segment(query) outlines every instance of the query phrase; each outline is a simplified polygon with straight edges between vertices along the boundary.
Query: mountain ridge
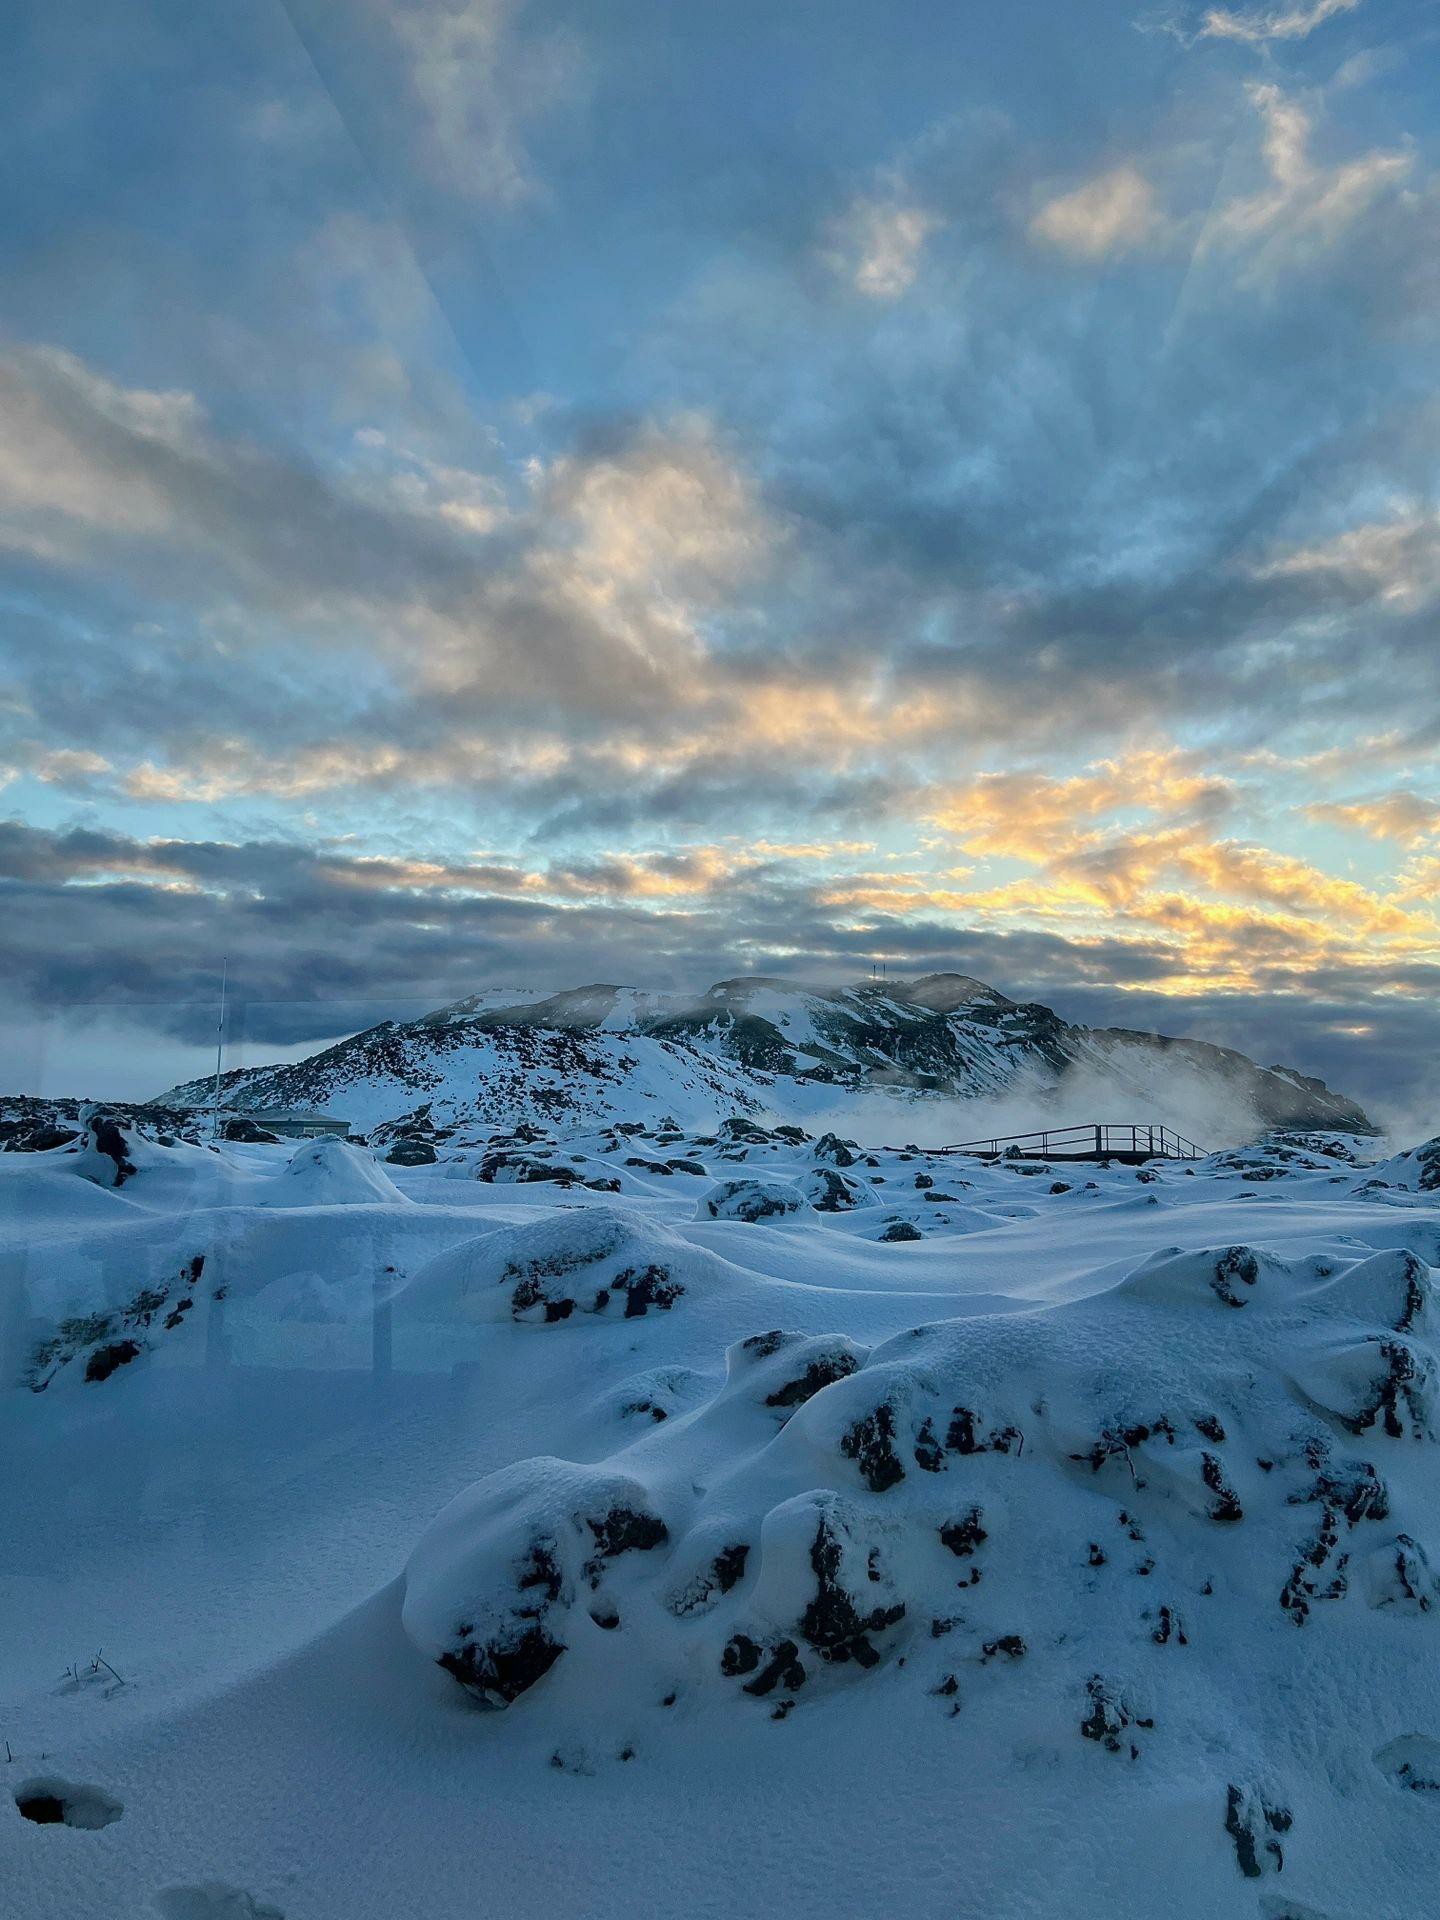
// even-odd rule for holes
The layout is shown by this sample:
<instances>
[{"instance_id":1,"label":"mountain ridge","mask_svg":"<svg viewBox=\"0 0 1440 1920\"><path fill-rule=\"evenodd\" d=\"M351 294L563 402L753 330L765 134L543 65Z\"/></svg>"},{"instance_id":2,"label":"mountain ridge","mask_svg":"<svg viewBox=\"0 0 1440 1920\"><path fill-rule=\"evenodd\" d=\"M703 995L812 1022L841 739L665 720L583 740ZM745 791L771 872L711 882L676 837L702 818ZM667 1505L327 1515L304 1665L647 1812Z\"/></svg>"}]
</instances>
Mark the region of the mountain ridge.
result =
<instances>
[{"instance_id":1,"label":"mountain ridge","mask_svg":"<svg viewBox=\"0 0 1440 1920\"><path fill-rule=\"evenodd\" d=\"M1176 1100L1183 1079L1191 1102L1253 1115L1255 1131L1288 1127L1370 1131L1360 1106L1293 1068L1263 1068L1240 1052L1200 1040L1070 1023L1041 1002L1018 1002L971 976L940 973L835 987L804 986L767 976L736 976L688 996L601 982L551 993L527 989L486 989L407 1022L384 1022L290 1065L236 1069L221 1077L224 1103L238 1109L305 1107L343 1117L358 1131L397 1126L423 1106L428 1123L512 1126L525 1121L604 1121L672 1115L684 1125L729 1112L817 1113L849 1096L911 1102L1025 1100L1043 1125L1064 1101L1120 1099L1147 1113ZM214 1083L205 1077L157 1096L168 1106L208 1106Z\"/></svg>"}]
</instances>

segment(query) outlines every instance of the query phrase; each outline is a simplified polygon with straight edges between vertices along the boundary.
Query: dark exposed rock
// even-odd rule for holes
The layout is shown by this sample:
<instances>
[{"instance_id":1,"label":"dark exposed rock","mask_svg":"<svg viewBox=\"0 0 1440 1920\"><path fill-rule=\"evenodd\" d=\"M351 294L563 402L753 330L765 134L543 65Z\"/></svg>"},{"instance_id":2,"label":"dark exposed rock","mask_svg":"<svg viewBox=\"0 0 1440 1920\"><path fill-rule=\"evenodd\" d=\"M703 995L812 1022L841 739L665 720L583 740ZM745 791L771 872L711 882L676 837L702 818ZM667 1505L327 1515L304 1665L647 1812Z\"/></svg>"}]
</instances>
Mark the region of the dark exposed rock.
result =
<instances>
[{"instance_id":1,"label":"dark exposed rock","mask_svg":"<svg viewBox=\"0 0 1440 1920\"><path fill-rule=\"evenodd\" d=\"M28 1111L16 1117L0 1119L0 1151L29 1152L48 1152L75 1142L81 1137L79 1129L50 1119L37 1112L32 1119Z\"/></svg>"},{"instance_id":2,"label":"dark exposed rock","mask_svg":"<svg viewBox=\"0 0 1440 1920\"><path fill-rule=\"evenodd\" d=\"M1216 1496L1210 1511L1210 1518L1220 1523L1234 1523L1243 1519L1244 1511L1236 1493L1226 1480L1222 1463L1215 1454L1205 1451L1202 1455L1202 1478L1207 1489Z\"/></svg>"},{"instance_id":3,"label":"dark exposed rock","mask_svg":"<svg viewBox=\"0 0 1440 1920\"><path fill-rule=\"evenodd\" d=\"M828 1162L832 1166L843 1169L857 1164L859 1156L854 1150L856 1142L843 1140L834 1134L827 1132L818 1139L813 1150L813 1157L818 1161Z\"/></svg>"},{"instance_id":4,"label":"dark exposed rock","mask_svg":"<svg viewBox=\"0 0 1440 1920\"><path fill-rule=\"evenodd\" d=\"M871 1492L881 1492L899 1483L906 1476L895 1447L895 1424L893 1408L883 1403L848 1429L841 1441L841 1451L855 1462Z\"/></svg>"},{"instance_id":5,"label":"dark exposed rock","mask_svg":"<svg viewBox=\"0 0 1440 1920\"><path fill-rule=\"evenodd\" d=\"M802 1404L825 1387L854 1373L859 1365L856 1356L842 1349L813 1358L801 1373L766 1396L765 1405L774 1408L792 1408Z\"/></svg>"},{"instance_id":6,"label":"dark exposed rock","mask_svg":"<svg viewBox=\"0 0 1440 1920\"><path fill-rule=\"evenodd\" d=\"M789 1691L797 1691L806 1683L806 1671L798 1656L799 1648L793 1640L783 1639L774 1648L767 1663L745 1684L744 1691L752 1696L763 1697L782 1685Z\"/></svg>"},{"instance_id":7,"label":"dark exposed rock","mask_svg":"<svg viewBox=\"0 0 1440 1920\"><path fill-rule=\"evenodd\" d=\"M1179 1615L1167 1604L1159 1608L1157 1625L1152 1631L1151 1638L1156 1644L1163 1645L1168 1644L1172 1641L1181 1646L1188 1646L1188 1639Z\"/></svg>"},{"instance_id":8,"label":"dark exposed rock","mask_svg":"<svg viewBox=\"0 0 1440 1920\"><path fill-rule=\"evenodd\" d=\"M668 1531L663 1521L654 1515L616 1506L599 1520L591 1518L588 1523L596 1543L596 1557L601 1560L608 1560L630 1551L651 1551L668 1539Z\"/></svg>"},{"instance_id":9,"label":"dark exposed rock","mask_svg":"<svg viewBox=\"0 0 1440 1920\"><path fill-rule=\"evenodd\" d=\"M412 1138L400 1138L395 1141L385 1156L387 1163L409 1167L436 1163L437 1155L434 1145L428 1140Z\"/></svg>"},{"instance_id":10,"label":"dark exposed rock","mask_svg":"<svg viewBox=\"0 0 1440 1920\"><path fill-rule=\"evenodd\" d=\"M832 1523L822 1516L811 1546L810 1561L818 1586L799 1623L802 1637L828 1662L842 1663L852 1660L864 1668L878 1664L880 1656L869 1636L883 1631L904 1617L904 1603L864 1610L841 1583L842 1545Z\"/></svg>"},{"instance_id":11,"label":"dark exposed rock","mask_svg":"<svg viewBox=\"0 0 1440 1920\"><path fill-rule=\"evenodd\" d=\"M1352 1431L1363 1432L1379 1423L1389 1437L1400 1438L1409 1430L1418 1437L1426 1430L1426 1412L1421 1390L1429 1382L1431 1370L1407 1342L1397 1341L1373 1342L1378 1362L1370 1395L1359 1411L1349 1417L1341 1416Z\"/></svg>"},{"instance_id":12,"label":"dark exposed rock","mask_svg":"<svg viewBox=\"0 0 1440 1920\"><path fill-rule=\"evenodd\" d=\"M507 1642L477 1643L463 1636L459 1645L441 1655L437 1663L454 1677L465 1690L487 1707L506 1707L544 1677L565 1650L564 1644L551 1638L542 1625L531 1622Z\"/></svg>"},{"instance_id":13,"label":"dark exposed rock","mask_svg":"<svg viewBox=\"0 0 1440 1920\"><path fill-rule=\"evenodd\" d=\"M720 1666L721 1673L726 1677L737 1677L754 1672L759 1666L762 1650L754 1640L742 1633L733 1636L722 1651Z\"/></svg>"},{"instance_id":14,"label":"dark exposed rock","mask_svg":"<svg viewBox=\"0 0 1440 1920\"><path fill-rule=\"evenodd\" d=\"M1003 1656L1012 1660L1023 1658L1028 1650L1023 1637L1017 1634L1005 1634L984 1643L982 1647L982 1657L986 1662L998 1656Z\"/></svg>"},{"instance_id":15,"label":"dark exposed rock","mask_svg":"<svg viewBox=\"0 0 1440 1920\"><path fill-rule=\"evenodd\" d=\"M967 1557L973 1554L977 1548L988 1536L982 1522L983 1516L980 1508L974 1507L963 1519L947 1522L940 1530L940 1540L956 1557Z\"/></svg>"},{"instance_id":16,"label":"dark exposed rock","mask_svg":"<svg viewBox=\"0 0 1440 1920\"><path fill-rule=\"evenodd\" d=\"M1427 1796L1440 1795L1440 1742L1427 1735L1412 1733L1399 1736L1378 1750L1374 1756L1375 1763L1392 1785L1406 1792Z\"/></svg>"},{"instance_id":17,"label":"dark exposed rock","mask_svg":"<svg viewBox=\"0 0 1440 1920\"><path fill-rule=\"evenodd\" d=\"M851 1210L863 1204L871 1197L861 1183L825 1168L820 1168L811 1176L808 1188L810 1204L817 1212L832 1213Z\"/></svg>"},{"instance_id":18,"label":"dark exposed rock","mask_svg":"<svg viewBox=\"0 0 1440 1920\"><path fill-rule=\"evenodd\" d=\"M646 1414L657 1424L669 1418L668 1409L651 1398L643 1396L621 1405L620 1412L622 1417L633 1417Z\"/></svg>"},{"instance_id":19,"label":"dark exposed rock","mask_svg":"<svg viewBox=\"0 0 1440 1920\"><path fill-rule=\"evenodd\" d=\"M917 1227L905 1220L896 1220L889 1223L879 1235L878 1240L885 1243L908 1242L919 1241L924 1237Z\"/></svg>"},{"instance_id":20,"label":"dark exposed rock","mask_svg":"<svg viewBox=\"0 0 1440 1920\"><path fill-rule=\"evenodd\" d=\"M1337 1508L1351 1527L1366 1519L1379 1520L1387 1517L1389 1512L1388 1491L1372 1464L1362 1461L1343 1462L1336 1466L1323 1466L1317 1461L1318 1470L1312 1484L1304 1490L1290 1495L1290 1504L1322 1503Z\"/></svg>"},{"instance_id":21,"label":"dark exposed rock","mask_svg":"<svg viewBox=\"0 0 1440 1920\"><path fill-rule=\"evenodd\" d=\"M1280 1595L1280 1606L1298 1626L1308 1620L1311 1604L1317 1600L1342 1598L1349 1588L1345 1573L1349 1555L1339 1552L1339 1514L1335 1508L1327 1506L1322 1509L1321 1521L1314 1539L1296 1561ZM1319 1575L1333 1567L1330 1577L1323 1581Z\"/></svg>"},{"instance_id":22,"label":"dark exposed rock","mask_svg":"<svg viewBox=\"0 0 1440 1920\"><path fill-rule=\"evenodd\" d=\"M942 1472L946 1465L943 1448L935 1432L932 1420L927 1416L916 1431L913 1443L912 1453L915 1463L921 1470L929 1472Z\"/></svg>"},{"instance_id":23,"label":"dark exposed rock","mask_svg":"<svg viewBox=\"0 0 1440 1920\"><path fill-rule=\"evenodd\" d=\"M1246 1878L1259 1878L1268 1872L1279 1872L1283 1869L1284 1855L1278 1836L1289 1831L1293 1817L1288 1809L1272 1804L1259 1790L1230 1783L1227 1787L1225 1828L1232 1838L1241 1872Z\"/></svg>"},{"instance_id":24,"label":"dark exposed rock","mask_svg":"<svg viewBox=\"0 0 1440 1920\"><path fill-rule=\"evenodd\" d=\"M117 1189L136 1173L136 1166L129 1156L129 1144L119 1123L109 1112L96 1111L90 1117L86 1131L86 1141L98 1154L107 1158L113 1163L114 1173L109 1184Z\"/></svg>"},{"instance_id":25,"label":"dark exposed rock","mask_svg":"<svg viewBox=\"0 0 1440 1920\"><path fill-rule=\"evenodd\" d=\"M977 1414L968 1407L956 1407L953 1412L945 1443L947 1450L964 1456L983 1452L1020 1453L1023 1449L1023 1436L1018 1428L1011 1425L992 1430L986 1435L980 1434Z\"/></svg>"},{"instance_id":26,"label":"dark exposed rock","mask_svg":"<svg viewBox=\"0 0 1440 1920\"><path fill-rule=\"evenodd\" d=\"M722 1594L730 1591L743 1577L750 1549L748 1543L736 1543L724 1549L716 1555L712 1565L712 1575L715 1586Z\"/></svg>"},{"instance_id":27,"label":"dark exposed rock","mask_svg":"<svg viewBox=\"0 0 1440 1920\"><path fill-rule=\"evenodd\" d=\"M1079 1723L1082 1736L1100 1744L1109 1752L1120 1753L1128 1746L1131 1758L1138 1757L1138 1748L1128 1736L1128 1730L1132 1725L1140 1729L1153 1728L1153 1719L1138 1717L1125 1701L1119 1691L1096 1674L1088 1680L1086 1690L1089 1710Z\"/></svg>"},{"instance_id":28,"label":"dark exposed rock","mask_svg":"<svg viewBox=\"0 0 1440 1920\"><path fill-rule=\"evenodd\" d=\"M486 1153L476 1173L477 1180L487 1183L555 1184L565 1187L578 1185L590 1190L604 1192L620 1192L620 1180L607 1176L586 1176L576 1167L564 1161L547 1159L522 1152L503 1149Z\"/></svg>"},{"instance_id":29,"label":"dark exposed rock","mask_svg":"<svg viewBox=\"0 0 1440 1920\"><path fill-rule=\"evenodd\" d=\"M1241 1308L1247 1304L1242 1289L1253 1288L1259 1280L1258 1262L1251 1248L1239 1246L1228 1249L1217 1259L1210 1284L1217 1297L1230 1307Z\"/></svg>"},{"instance_id":30,"label":"dark exposed rock","mask_svg":"<svg viewBox=\"0 0 1440 1920\"><path fill-rule=\"evenodd\" d=\"M87 1382L94 1383L103 1382L121 1367L128 1364L138 1357L143 1349L134 1339L125 1339L99 1347L92 1352L87 1363L84 1377Z\"/></svg>"},{"instance_id":31,"label":"dark exposed rock","mask_svg":"<svg viewBox=\"0 0 1440 1920\"><path fill-rule=\"evenodd\" d=\"M785 1183L763 1181L751 1178L738 1178L724 1181L701 1201L703 1213L710 1218L737 1220L752 1224L798 1212L804 1203L798 1188Z\"/></svg>"},{"instance_id":32,"label":"dark exposed rock","mask_svg":"<svg viewBox=\"0 0 1440 1920\"><path fill-rule=\"evenodd\" d=\"M662 1266L651 1264L642 1269L629 1269L617 1276L613 1286L626 1292L625 1318L641 1317L652 1307L667 1312L684 1293L684 1287Z\"/></svg>"}]
</instances>

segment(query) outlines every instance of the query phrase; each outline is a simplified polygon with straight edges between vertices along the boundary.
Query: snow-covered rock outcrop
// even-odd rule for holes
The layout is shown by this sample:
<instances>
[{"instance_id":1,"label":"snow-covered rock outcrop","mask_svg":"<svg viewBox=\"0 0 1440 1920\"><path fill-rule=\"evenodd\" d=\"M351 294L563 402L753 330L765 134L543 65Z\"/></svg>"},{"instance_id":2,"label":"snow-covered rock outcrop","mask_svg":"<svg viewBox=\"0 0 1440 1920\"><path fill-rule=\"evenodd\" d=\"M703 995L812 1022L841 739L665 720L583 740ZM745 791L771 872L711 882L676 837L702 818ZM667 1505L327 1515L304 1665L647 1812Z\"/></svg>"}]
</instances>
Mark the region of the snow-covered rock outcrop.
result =
<instances>
[{"instance_id":1,"label":"snow-covered rock outcrop","mask_svg":"<svg viewBox=\"0 0 1440 1920\"><path fill-rule=\"evenodd\" d=\"M651 1312L667 1312L694 1292L725 1286L736 1273L719 1257L693 1246L665 1226L630 1209L593 1204L478 1237L436 1257L418 1273L400 1302L404 1314L433 1320L503 1320L554 1325L580 1315L639 1319Z\"/></svg>"},{"instance_id":2,"label":"snow-covered rock outcrop","mask_svg":"<svg viewBox=\"0 0 1440 1920\"><path fill-rule=\"evenodd\" d=\"M1242 1878L1278 1872L1292 1846L1294 1729L1268 1719L1276 1700L1327 1702L1306 1737L1321 1746L1395 1738L1385 1713L1364 1708L1364 1673L1437 1655L1436 1272L1408 1249L1290 1259L1238 1245L1152 1254L1111 1290L1061 1306L920 1324L870 1349L842 1335L758 1334L730 1348L724 1379L678 1418L659 1410L630 1443L588 1464L541 1458L501 1469L451 1502L418 1543L405 1577L404 1626L414 1644L485 1706L542 1710L562 1730L570 1701L601 1687L626 1709L710 1698L783 1718L841 1687L921 1686L943 1715L1008 1706L1017 1743L1040 1754L1088 1741L1102 1762L1214 1775L1214 1805Z\"/></svg>"}]
</instances>

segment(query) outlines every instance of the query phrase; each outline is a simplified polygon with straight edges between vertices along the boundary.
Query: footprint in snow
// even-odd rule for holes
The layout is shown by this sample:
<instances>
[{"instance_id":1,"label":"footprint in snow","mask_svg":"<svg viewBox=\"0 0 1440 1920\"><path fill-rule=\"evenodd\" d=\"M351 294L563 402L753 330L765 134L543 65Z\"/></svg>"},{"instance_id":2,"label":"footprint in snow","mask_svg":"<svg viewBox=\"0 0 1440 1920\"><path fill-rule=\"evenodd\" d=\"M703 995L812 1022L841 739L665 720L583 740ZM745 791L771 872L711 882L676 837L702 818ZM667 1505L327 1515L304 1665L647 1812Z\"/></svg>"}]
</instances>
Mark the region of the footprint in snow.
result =
<instances>
[{"instance_id":1,"label":"footprint in snow","mask_svg":"<svg viewBox=\"0 0 1440 1920\"><path fill-rule=\"evenodd\" d=\"M162 1920L285 1920L279 1908L261 1901L245 1890L217 1881L212 1881L190 1886L177 1886L162 1891L155 1896L154 1905Z\"/></svg>"}]
</instances>

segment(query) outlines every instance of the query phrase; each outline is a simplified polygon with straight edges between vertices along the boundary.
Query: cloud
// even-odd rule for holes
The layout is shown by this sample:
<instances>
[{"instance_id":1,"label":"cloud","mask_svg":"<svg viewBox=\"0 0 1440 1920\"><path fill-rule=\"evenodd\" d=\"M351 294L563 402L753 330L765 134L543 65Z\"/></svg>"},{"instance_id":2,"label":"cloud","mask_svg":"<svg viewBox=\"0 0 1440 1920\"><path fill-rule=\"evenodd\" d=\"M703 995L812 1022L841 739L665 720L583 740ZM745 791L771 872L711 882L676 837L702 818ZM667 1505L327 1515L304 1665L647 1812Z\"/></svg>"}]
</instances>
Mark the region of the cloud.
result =
<instances>
[{"instance_id":1,"label":"cloud","mask_svg":"<svg viewBox=\"0 0 1440 1920\"><path fill-rule=\"evenodd\" d=\"M750 481L702 416L631 426L534 466L511 504L491 478L398 449L380 432L364 436L358 465L322 472L306 460L214 432L193 396L119 386L68 354L44 348L13 348L0 359L0 503L10 509L4 542L36 562L90 573L123 572L139 595L188 604L204 619L234 625L237 648L252 652L279 629L350 650L362 645L380 668L450 701L473 696L498 727L519 717L685 705L707 647L702 625L770 561L780 539Z\"/></svg>"},{"instance_id":2,"label":"cloud","mask_svg":"<svg viewBox=\"0 0 1440 1920\"><path fill-rule=\"evenodd\" d=\"M1440 963L1440 924L1432 881L1422 862L1390 883L1368 886L1283 850L1217 831L1245 804L1245 790L1187 753L1145 749L1065 777L1007 772L896 799L896 827L910 835L880 864L869 842L778 843L734 838L546 857L536 863L491 853L462 860L371 852L362 846L143 839L83 828L48 834L15 823L0 836L0 872L59 893L34 922L47 927L89 915L158 913L162 901L192 900L185 914L235 924L237 949L261 927L289 927L302 945L334 917L353 923L357 911L423 964L421 980L448 979L448 929L481 924L544 970L620 939L661 969L685 968L703 954L719 966L782 952L794 967L833 965L838 954L906 953L929 925L952 943L998 934L1022 940L1047 930L1080 953L1112 938L1150 980L1182 995L1220 986L1239 993L1270 987L1302 995L1316 967L1366 980L1382 966ZM977 860L1021 864L1028 874L1000 880L955 863L950 834ZM946 837L934 841L917 832L916 812L936 820ZM834 796L820 795L819 813L834 818Z\"/></svg>"},{"instance_id":3,"label":"cloud","mask_svg":"<svg viewBox=\"0 0 1440 1920\"><path fill-rule=\"evenodd\" d=\"M123 387L59 348L43 346L9 353L0 362L0 545L49 558L73 551L71 530L142 537L162 534L173 525L173 506L159 472L169 463L183 463L198 456L200 411L193 394Z\"/></svg>"},{"instance_id":4,"label":"cloud","mask_svg":"<svg viewBox=\"0 0 1440 1920\"><path fill-rule=\"evenodd\" d=\"M524 0L387 0L384 9L404 60L409 87L419 110L424 156L437 182L460 196L511 206L532 198L541 190L527 147L528 125L575 101L585 86L586 61L578 40L569 32L522 33L517 26Z\"/></svg>"},{"instance_id":5,"label":"cloud","mask_svg":"<svg viewBox=\"0 0 1440 1920\"><path fill-rule=\"evenodd\" d=\"M1106 744L1144 720L1170 733L1191 717L1273 738L1297 713L1274 669L1276 636L1306 626L1306 714L1355 720L1387 712L1399 672L1421 700L1438 677L1412 592L1358 656L1348 614L1369 592L1358 552L1327 554L1324 540L1266 540L1280 494L1292 528L1374 460L1368 441L1315 436L1312 410L1344 409L1343 395L1302 354L1211 398L1220 429L1202 436L1153 420L1132 457L1108 453L1139 419L1110 382L1056 388L1077 347L1033 304L1001 302L987 278L973 294L967 335L988 357L957 364L952 338L917 337L902 380L810 341L826 396L790 419L762 383L738 418L722 385L713 396L729 422L684 410L649 419L555 419L554 444L521 468L469 466L379 428L347 437L343 459L325 466L215 428L195 396L124 384L49 348L11 348L2 361L0 487L11 475L11 532L46 583L9 631L24 736L46 751L97 754L111 773L60 760L54 778L155 804L444 788L574 828L589 803L613 823L710 801L762 820L784 793L892 795L930 781L929 756L982 767L997 742L1013 753ZM1421 565L1424 523L1385 536ZM128 635L123 650L92 644L98 631ZM82 604L79 630L48 609ZM70 650L76 670L53 673L56 646Z\"/></svg>"},{"instance_id":6,"label":"cloud","mask_svg":"<svg viewBox=\"0 0 1440 1920\"><path fill-rule=\"evenodd\" d=\"M448 865L276 841L143 840L102 829L44 830L0 824L0 944L5 952L3 1019L26 1021L32 1035L55 1023L75 1037L71 1052L83 1057L85 1022L99 1035L115 1019L203 1047L213 1032L217 955L230 954L233 1039L257 1054L429 1010L485 985L572 986L597 978L696 990L734 971L761 970L812 981L860 978L878 955L897 973L955 968L1022 998L1046 998L1071 1018L1199 1035L1317 1071L1354 1095L1434 1103L1427 1073L1440 1037L1440 963L1434 954L1358 956L1310 925L1311 944L1298 948L1286 918L1162 893L1151 902L1152 927L1112 916L1091 925L957 927L913 873L857 869L853 899L830 881L788 870L784 855L714 845L534 869L488 857ZM1176 937L1191 941L1197 970L1177 966ZM154 1092L140 1068L130 1093Z\"/></svg>"},{"instance_id":7,"label":"cloud","mask_svg":"<svg viewBox=\"0 0 1440 1920\"><path fill-rule=\"evenodd\" d=\"M1373 149L1357 158L1325 168L1310 157L1315 120L1302 103L1273 83L1254 83L1246 91L1262 127L1261 153L1268 179L1257 191L1218 203L1201 233L1200 249L1247 250L1250 255L1249 274L1258 280L1308 263L1326 253L1369 212L1403 185L1414 169L1414 154L1407 149Z\"/></svg>"},{"instance_id":8,"label":"cloud","mask_svg":"<svg viewBox=\"0 0 1440 1920\"><path fill-rule=\"evenodd\" d=\"M1353 828L1375 839L1394 841L1406 848L1414 847L1433 837L1440 836L1440 801L1398 787L1346 802L1316 803L1306 809L1308 816L1317 821Z\"/></svg>"},{"instance_id":9,"label":"cloud","mask_svg":"<svg viewBox=\"0 0 1440 1920\"><path fill-rule=\"evenodd\" d=\"M942 791L932 798L930 817L969 850L1042 862L1098 844L1094 823L1128 813L1154 821L1214 821L1235 806L1234 784L1206 768L1199 755L1149 747L1061 779L1037 769L982 774L972 781Z\"/></svg>"},{"instance_id":10,"label":"cloud","mask_svg":"<svg viewBox=\"0 0 1440 1920\"><path fill-rule=\"evenodd\" d=\"M1325 22L1339 15L1353 11L1359 6L1361 0L1310 0L1309 4L1283 5L1247 10L1237 10L1215 7L1205 11L1196 34L1197 38L1225 39L1253 44L1303 39Z\"/></svg>"},{"instance_id":11,"label":"cloud","mask_svg":"<svg viewBox=\"0 0 1440 1920\"><path fill-rule=\"evenodd\" d=\"M1326 540L1290 549L1257 566L1259 578L1300 578L1347 591L1394 613L1412 613L1431 605L1440 593L1440 511L1427 504L1398 503L1390 518L1352 527Z\"/></svg>"},{"instance_id":12,"label":"cloud","mask_svg":"<svg viewBox=\"0 0 1440 1920\"><path fill-rule=\"evenodd\" d=\"M968 852L1030 868L1017 878L927 894L924 905L986 924L1045 925L1074 937L1092 937L1106 926L1133 939L1149 938L1167 959L1162 973L1169 991L1189 995L1209 985L1252 992L1262 977L1293 992L1317 964L1362 971L1407 955L1440 962L1440 921L1422 862L1389 881L1368 885L1291 852L1220 831L1253 802L1254 788L1235 777L1219 777L1200 756L1147 749L1061 779L1038 771L985 775L931 799L932 818ZM894 911L919 910L920 898L907 903L903 875L899 884L872 890L871 903ZM1310 806L1304 817L1346 811Z\"/></svg>"},{"instance_id":13,"label":"cloud","mask_svg":"<svg viewBox=\"0 0 1440 1920\"><path fill-rule=\"evenodd\" d=\"M1053 246L1079 260L1093 260L1134 251L1149 241L1161 222L1152 185L1133 163L1124 163L1045 203L1031 219L1029 230L1032 239Z\"/></svg>"},{"instance_id":14,"label":"cloud","mask_svg":"<svg viewBox=\"0 0 1440 1920\"><path fill-rule=\"evenodd\" d=\"M920 206L899 199L861 197L831 227L825 255L833 270L865 297L882 303L897 300L912 288L919 271L925 243L938 224L937 217Z\"/></svg>"}]
</instances>

